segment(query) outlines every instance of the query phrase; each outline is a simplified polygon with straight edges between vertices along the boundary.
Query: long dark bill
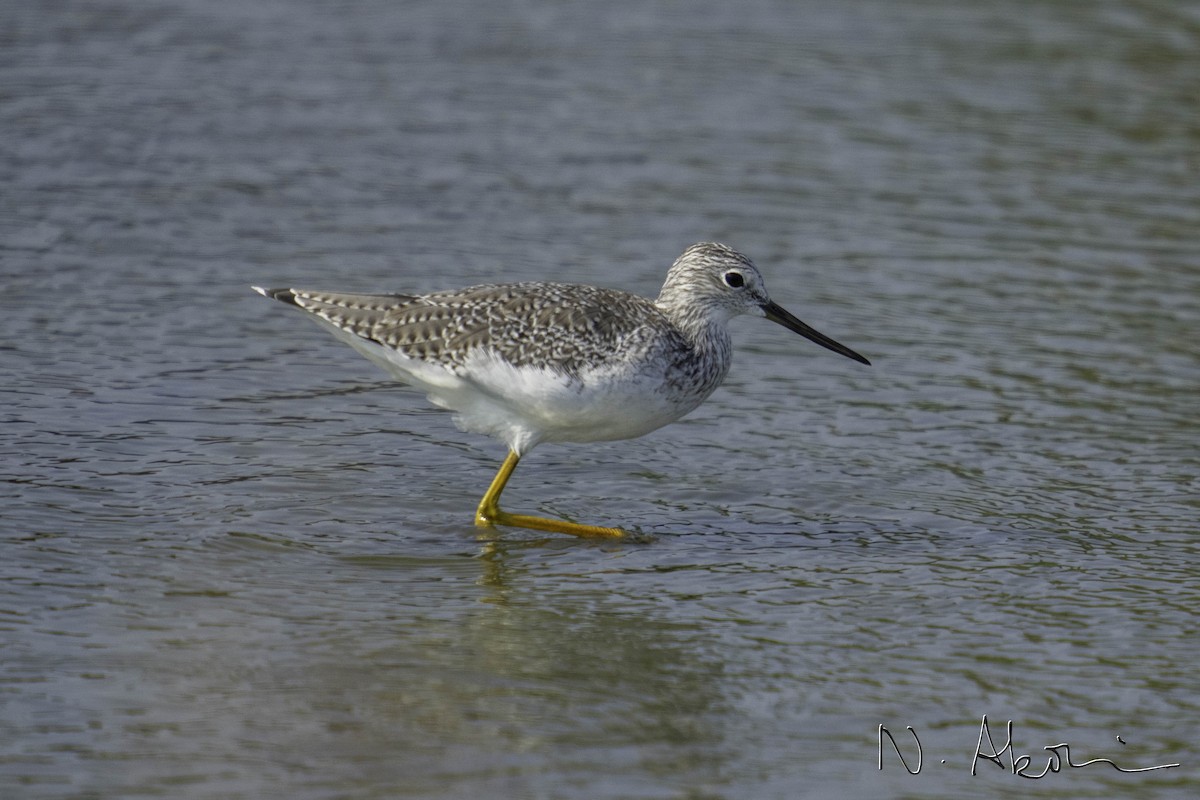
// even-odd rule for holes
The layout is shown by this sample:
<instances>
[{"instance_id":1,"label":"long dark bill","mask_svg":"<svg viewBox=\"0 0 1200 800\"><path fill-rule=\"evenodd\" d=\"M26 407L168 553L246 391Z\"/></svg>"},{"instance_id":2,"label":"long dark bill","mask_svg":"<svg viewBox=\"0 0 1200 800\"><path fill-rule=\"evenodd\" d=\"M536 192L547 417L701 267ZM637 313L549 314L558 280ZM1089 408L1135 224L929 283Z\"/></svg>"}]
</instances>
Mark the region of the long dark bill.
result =
<instances>
[{"instance_id":1,"label":"long dark bill","mask_svg":"<svg viewBox=\"0 0 1200 800\"><path fill-rule=\"evenodd\" d=\"M851 349L822 334L809 326L775 303L768 301L763 307L766 318L828 349L866 365L870 365L868 359Z\"/></svg>"}]
</instances>

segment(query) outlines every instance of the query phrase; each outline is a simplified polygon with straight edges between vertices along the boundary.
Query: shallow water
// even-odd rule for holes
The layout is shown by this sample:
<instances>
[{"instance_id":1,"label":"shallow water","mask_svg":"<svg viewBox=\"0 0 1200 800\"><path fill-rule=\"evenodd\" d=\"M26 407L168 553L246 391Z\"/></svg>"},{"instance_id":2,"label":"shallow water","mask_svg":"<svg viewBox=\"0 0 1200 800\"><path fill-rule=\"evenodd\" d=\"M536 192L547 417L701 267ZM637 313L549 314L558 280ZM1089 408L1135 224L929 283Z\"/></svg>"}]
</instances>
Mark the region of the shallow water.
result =
<instances>
[{"instance_id":1,"label":"shallow water","mask_svg":"<svg viewBox=\"0 0 1200 800\"><path fill-rule=\"evenodd\" d=\"M1189 3L762 2L690 5L421 2L113 2L24 3L0 13L0 255L4 410L0 430L0 796L28 798L624 797L1194 797L1200 782L1198 407L1200 291L1200 18ZM509 508L637 527L646 541L600 544L512 531L481 539L470 514L503 455L290 311L249 292L248 283L415 290L546 276L655 293L670 260L697 239L722 239L756 259L778 303L874 360L868 370L756 319L735 322L736 360L729 382L690 418L635 442L541 448L524 461L505 496ZM1099 763L1028 781L975 756L983 714L996 743L1044 770L1050 745L1067 742L1074 764L1104 756L1129 769L1180 762L1177 768L1125 774ZM922 771L909 776L886 741L879 770L879 724L892 731L911 768L921 741Z\"/></svg>"}]
</instances>

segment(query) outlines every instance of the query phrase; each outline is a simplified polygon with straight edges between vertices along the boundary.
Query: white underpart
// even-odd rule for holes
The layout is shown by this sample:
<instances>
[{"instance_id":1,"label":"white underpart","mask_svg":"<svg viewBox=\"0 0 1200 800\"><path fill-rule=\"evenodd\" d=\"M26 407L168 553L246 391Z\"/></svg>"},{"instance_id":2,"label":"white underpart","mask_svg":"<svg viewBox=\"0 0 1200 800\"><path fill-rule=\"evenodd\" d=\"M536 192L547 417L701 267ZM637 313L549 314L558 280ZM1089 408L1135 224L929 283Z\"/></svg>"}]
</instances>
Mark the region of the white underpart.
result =
<instances>
[{"instance_id":1,"label":"white underpart","mask_svg":"<svg viewBox=\"0 0 1200 800\"><path fill-rule=\"evenodd\" d=\"M703 400L702 396L680 405L662 391L661 381L621 364L585 371L577 381L550 369L528 366L517 367L483 348L471 353L458 375L435 363L407 357L400 352L348 332L314 316L327 329L396 378L425 392L433 404L455 412L454 421L461 430L489 435L502 441L521 456L541 442L586 442L636 438L676 420L695 408Z\"/></svg>"}]
</instances>

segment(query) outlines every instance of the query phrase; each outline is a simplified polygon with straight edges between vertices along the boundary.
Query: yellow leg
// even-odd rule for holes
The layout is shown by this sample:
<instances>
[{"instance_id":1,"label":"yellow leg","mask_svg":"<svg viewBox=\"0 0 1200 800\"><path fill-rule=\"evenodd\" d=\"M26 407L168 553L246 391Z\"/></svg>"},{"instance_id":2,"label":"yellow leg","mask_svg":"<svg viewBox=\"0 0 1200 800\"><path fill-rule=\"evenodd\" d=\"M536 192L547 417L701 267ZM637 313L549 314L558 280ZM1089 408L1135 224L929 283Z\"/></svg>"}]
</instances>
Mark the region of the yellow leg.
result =
<instances>
[{"instance_id":1,"label":"yellow leg","mask_svg":"<svg viewBox=\"0 0 1200 800\"><path fill-rule=\"evenodd\" d=\"M517 514L511 514L500 509L499 498L519 460L518 454L514 451L510 451L480 503L475 516L475 525L485 527L500 525L576 535L586 537L622 537L626 533L620 529L587 525L560 520Z\"/></svg>"}]
</instances>

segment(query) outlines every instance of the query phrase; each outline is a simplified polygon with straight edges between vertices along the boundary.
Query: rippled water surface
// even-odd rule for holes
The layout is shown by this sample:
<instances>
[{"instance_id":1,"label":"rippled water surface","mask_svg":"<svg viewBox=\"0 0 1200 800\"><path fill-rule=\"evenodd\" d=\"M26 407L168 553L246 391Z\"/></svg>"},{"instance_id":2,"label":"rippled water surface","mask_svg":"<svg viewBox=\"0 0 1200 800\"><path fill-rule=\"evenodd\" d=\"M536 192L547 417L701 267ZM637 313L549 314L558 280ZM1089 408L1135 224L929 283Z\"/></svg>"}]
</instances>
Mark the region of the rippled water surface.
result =
<instances>
[{"instance_id":1,"label":"rippled water surface","mask_svg":"<svg viewBox=\"0 0 1200 800\"><path fill-rule=\"evenodd\" d=\"M590 798L1195 797L1200 786L1200 15L1192 2L11 2L0 12L0 796L7 798ZM432 289L549 276L654 294L670 261L693 240L719 239L747 252L764 272L775 301L869 357L870 369L753 318L735 322L736 364L725 387L686 420L637 441L542 448L524 461L504 498L511 508L634 527L644 542L594 543L517 531L480 538L471 513L503 454L284 307L254 295L250 283L339 289ZM1024 753L1037 774L1067 742L1072 764L1032 782L1009 766ZM986 714L1004 768L975 757Z\"/></svg>"}]
</instances>

